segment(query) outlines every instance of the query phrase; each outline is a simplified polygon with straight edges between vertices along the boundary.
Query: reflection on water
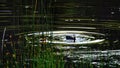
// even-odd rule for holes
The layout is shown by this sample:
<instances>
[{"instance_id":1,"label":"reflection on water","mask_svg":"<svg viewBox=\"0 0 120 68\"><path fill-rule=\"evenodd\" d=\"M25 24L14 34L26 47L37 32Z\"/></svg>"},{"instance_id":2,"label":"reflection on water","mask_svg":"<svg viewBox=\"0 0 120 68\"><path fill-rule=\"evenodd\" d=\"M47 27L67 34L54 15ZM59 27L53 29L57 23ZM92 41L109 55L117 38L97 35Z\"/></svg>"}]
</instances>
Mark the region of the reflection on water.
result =
<instances>
[{"instance_id":1,"label":"reflection on water","mask_svg":"<svg viewBox=\"0 0 120 68\"><path fill-rule=\"evenodd\" d=\"M105 49L105 50L100 49L105 47L109 44L105 38L105 35L100 33L91 32L79 31L54 31L53 30L52 35L51 34L50 36L51 32L45 32L31 33L26 35L28 36L25 36L26 39L29 44L32 44L33 38L32 39L33 35L35 39L34 41L38 42L36 43L47 44L52 44L52 46L50 46L50 50L52 47L52 54L58 57L58 56L62 56L60 57L63 58L64 66L64 68L91 68L89 67L94 68L119 68L120 64L120 50L109 50ZM39 46L43 47L42 45ZM41 35L45 34L44 35L44 36ZM105 44L106 46L104 46ZM55 60L54 58L53 60ZM59 60L58 58L57 60Z\"/></svg>"},{"instance_id":2,"label":"reflection on water","mask_svg":"<svg viewBox=\"0 0 120 68\"><path fill-rule=\"evenodd\" d=\"M70 63L70 62L74 64L79 63L83 63L84 66L87 62L89 65L92 65L96 68L108 67L113 68L118 68L120 65L120 57L119 59L120 55L120 50L104 50L106 51L96 50L86 46L73 47L72 45L72 47L68 46L63 46L59 47L61 46L56 46L55 48L60 50L60 49L64 50L60 52L56 52L56 55L64 55L64 59L66 63Z\"/></svg>"}]
</instances>

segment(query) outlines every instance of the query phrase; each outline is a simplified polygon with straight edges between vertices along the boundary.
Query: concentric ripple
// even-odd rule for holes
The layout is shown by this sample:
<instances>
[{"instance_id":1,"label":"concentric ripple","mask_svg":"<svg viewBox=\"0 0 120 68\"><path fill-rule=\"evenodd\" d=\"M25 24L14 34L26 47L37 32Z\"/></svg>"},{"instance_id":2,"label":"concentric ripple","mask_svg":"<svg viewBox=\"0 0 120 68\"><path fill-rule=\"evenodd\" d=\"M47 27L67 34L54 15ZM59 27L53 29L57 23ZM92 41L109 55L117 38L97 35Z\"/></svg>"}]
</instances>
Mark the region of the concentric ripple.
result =
<instances>
[{"instance_id":1,"label":"concentric ripple","mask_svg":"<svg viewBox=\"0 0 120 68\"><path fill-rule=\"evenodd\" d=\"M52 31L48 32L41 32L31 33L27 34L26 39L27 40L29 39L27 38L32 38L34 34L34 38L38 38L35 40L40 42L40 43L44 42L48 43L61 44L89 44L100 43L104 41L105 41L104 36L104 34L94 32L80 31Z\"/></svg>"}]
</instances>

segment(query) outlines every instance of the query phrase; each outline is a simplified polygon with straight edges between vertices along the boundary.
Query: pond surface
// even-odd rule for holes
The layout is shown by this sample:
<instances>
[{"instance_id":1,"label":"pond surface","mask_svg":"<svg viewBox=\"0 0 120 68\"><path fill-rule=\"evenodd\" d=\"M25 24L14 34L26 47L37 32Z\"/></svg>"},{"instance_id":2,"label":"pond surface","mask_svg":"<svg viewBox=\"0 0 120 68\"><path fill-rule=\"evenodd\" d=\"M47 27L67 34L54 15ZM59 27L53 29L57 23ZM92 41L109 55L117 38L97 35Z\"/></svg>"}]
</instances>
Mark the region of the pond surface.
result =
<instances>
[{"instance_id":1,"label":"pond surface","mask_svg":"<svg viewBox=\"0 0 120 68\"><path fill-rule=\"evenodd\" d=\"M60 68L90 68L119 68L120 64L120 50L118 49L109 49L110 45L108 41L109 41L106 37L106 35L102 33L93 32L85 31L49 31L51 32L47 31L49 32L39 32L29 33L25 35L25 39L27 40L27 44L33 44L34 47L42 47L42 50L46 52L41 55L47 56L50 55L51 54L52 56L52 57L50 56L46 58L45 59L44 57L45 61L53 62L49 59L51 59L55 61L59 61L58 64L59 66L61 62L62 63L62 67L60 65ZM50 54L47 53L47 49L50 53ZM33 42L34 40L34 44Z\"/></svg>"}]
</instances>

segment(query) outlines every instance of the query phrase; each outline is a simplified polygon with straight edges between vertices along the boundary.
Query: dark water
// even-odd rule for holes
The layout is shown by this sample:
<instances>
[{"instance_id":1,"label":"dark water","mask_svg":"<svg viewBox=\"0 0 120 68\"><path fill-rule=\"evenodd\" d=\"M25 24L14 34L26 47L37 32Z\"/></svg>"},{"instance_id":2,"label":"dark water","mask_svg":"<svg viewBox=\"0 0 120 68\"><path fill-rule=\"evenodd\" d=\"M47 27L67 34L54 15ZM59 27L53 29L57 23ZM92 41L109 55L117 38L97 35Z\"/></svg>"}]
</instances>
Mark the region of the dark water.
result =
<instances>
[{"instance_id":1,"label":"dark water","mask_svg":"<svg viewBox=\"0 0 120 68\"><path fill-rule=\"evenodd\" d=\"M8 68L6 67L13 68L119 68L120 66L120 32L119 30L109 29L101 29L98 31L85 31L91 33L86 33L82 32L79 30L76 31L81 32L80 34L83 34L80 36L78 35L79 33L71 33L71 29L66 35L66 33L60 33L62 34L56 33L55 36L53 31L49 31L48 33L40 32L32 32L20 34L13 35L15 34L10 35L6 35L4 44L3 51L1 54L2 61L1 59L0 63L1 61L1 67ZM104 39L104 41L100 42L93 43L93 40L98 40L99 38L99 40ZM87 43L83 41L91 42L89 41L92 41L92 43ZM58 40L56 44L54 40ZM86 43L84 44L82 44L78 42ZM77 39L77 35L78 36L79 39ZM58 38L53 38L56 37ZM58 42L61 41L63 42ZM74 31L73 29L72 31ZM84 37L81 37L82 36ZM61 38L62 37L64 38ZM91 37L93 38L90 38Z\"/></svg>"}]
</instances>

